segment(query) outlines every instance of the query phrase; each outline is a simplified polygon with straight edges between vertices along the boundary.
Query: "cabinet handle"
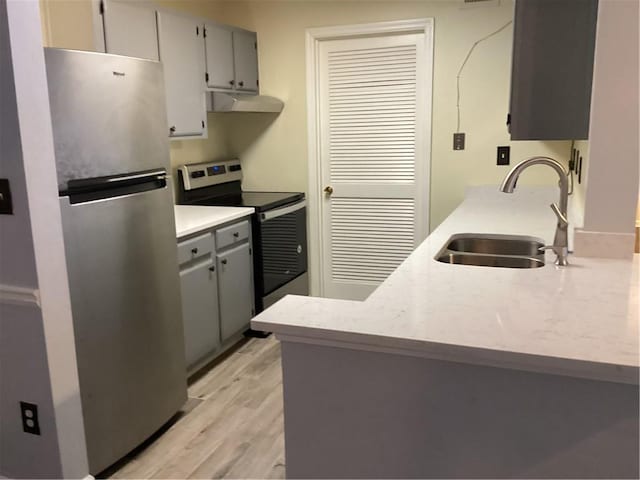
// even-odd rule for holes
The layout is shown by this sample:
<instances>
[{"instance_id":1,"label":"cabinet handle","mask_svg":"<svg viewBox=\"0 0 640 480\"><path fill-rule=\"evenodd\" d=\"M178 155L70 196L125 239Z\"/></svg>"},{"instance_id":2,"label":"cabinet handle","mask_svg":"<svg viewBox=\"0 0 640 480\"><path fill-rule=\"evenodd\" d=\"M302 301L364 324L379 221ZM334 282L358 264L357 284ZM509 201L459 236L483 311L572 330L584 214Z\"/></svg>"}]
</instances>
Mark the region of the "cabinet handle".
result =
<instances>
[{"instance_id":1,"label":"cabinet handle","mask_svg":"<svg viewBox=\"0 0 640 480\"><path fill-rule=\"evenodd\" d=\"M192 248L191 251L192 254L195 255L198 253L198 248Z\"/></svg>"},{"instance_id":2,"label":"cabinet handle","mask_svg":"<svg viewBox=\"0 0 640 480\"><path fill-rule=\"evenodd\" d=\"M239 232L234 232L233 235L233 237L238 238L239 236Z\"/></svg>"},{"instance_id":3,"label":"cabinet handle","mask_svg":"<svg viewBox=\"0 0 640 480\"><path fill-rule=\"evenodd\" d=\"M222 259L221 262L223 265L226 265L228 261L227 259Z\"/></svg>"},{"instance_id":4,"label":"cabinet handle","mask_svg":"<svg viewBox=\"0 0 640 480\"><path fill-rule=\"evenodd\" d=\"M244 86L244 82L242 81L240 81L238 85L241 87Z\"/></svg>"},{"instance_id":5,"label":"cabinet handle","mask_svg":"<svg viewBox=\"0 0 640 480\"><path fill-rule=\"evenodd\" d=\"M235 81L234 80L230 80L229 83L229 84L233 86L235 83Z\"/></svg>"},{"instance_id":6,"label":"cabinet handle","mask_svg":"<svg viewBox=\"0 0 640 480\"><path fill-rule=\"evenodd\" d=\"M169 128L170 134L171 134L175 133L176 129L176 126L172 126Z\"/></svg>"},{"instance_id":7,"label":"cabinet handle","mask_svg":"<svg viewBox=\"0 0 640 480\"><path fill-rule=\"evenodd\" d=\"M215 272L215 266L210 266L209 269L209 271L214 272Z\"/></svg>"}]
</instances>

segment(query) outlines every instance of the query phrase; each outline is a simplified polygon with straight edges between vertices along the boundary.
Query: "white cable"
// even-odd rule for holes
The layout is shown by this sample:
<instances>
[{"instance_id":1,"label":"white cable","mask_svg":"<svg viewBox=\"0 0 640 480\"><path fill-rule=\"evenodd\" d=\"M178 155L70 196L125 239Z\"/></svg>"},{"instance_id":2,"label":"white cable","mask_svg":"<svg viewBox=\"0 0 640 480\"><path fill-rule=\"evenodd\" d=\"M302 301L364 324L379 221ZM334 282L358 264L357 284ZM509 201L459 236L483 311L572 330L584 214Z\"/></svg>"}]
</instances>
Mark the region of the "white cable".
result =
<instances>
[{"instance_id":1,"label":"white cable","mask_svg":"<svg viewBox=\"0 0 640 480\"><path fill-rule=\"evenodd\" d=\"M457 110L457 125L456 132L460 134L460 79L462 71L476 46L480 43L499 33L508 27L514 21L510 21L495 31L480 39L475 42L470 49L463 62L458 72L457 77L457 104L456 102Z\"/></svg>"}]
</instances>

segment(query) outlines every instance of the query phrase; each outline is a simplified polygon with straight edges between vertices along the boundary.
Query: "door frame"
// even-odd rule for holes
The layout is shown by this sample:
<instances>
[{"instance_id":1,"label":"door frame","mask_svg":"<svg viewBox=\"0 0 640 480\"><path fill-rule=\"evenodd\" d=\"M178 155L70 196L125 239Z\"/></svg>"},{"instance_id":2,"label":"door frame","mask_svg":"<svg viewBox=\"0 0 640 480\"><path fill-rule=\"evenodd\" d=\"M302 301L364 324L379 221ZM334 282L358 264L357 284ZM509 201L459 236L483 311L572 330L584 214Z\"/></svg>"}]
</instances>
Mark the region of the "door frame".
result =
<instances>
[{"instance_id":1,"label":"door frame","mask_svg":"<svg viewBox=\"0 0 640 480\"><path fill-rule=\"evenodd\" d=\"M426 73L426 95L424 100L427 111L423 128L429 135L418 135L416 142L421 144L421 149L425 154L426 165L421 170L424 176L422 180L425 187L422 193L422 204L426 206L424 224L429 230L430 197L431 143L433 77L433 40L434 18L421 18L416 19L314 28L306 29L306 68L308 159L308 252L310 280L310 296L324 296L324 289L322 279L325 272L324 260L326 256L323 245L322 232L320 227L322 220L322 192L319 181L322 177L320 142L319 73L319 48L320 42L358 37L391 34L403 34L420 33L424 34L424 47L426 55L423 59ZM422 238L428 234L426 230Z\"/></svg>"}]
</instances>

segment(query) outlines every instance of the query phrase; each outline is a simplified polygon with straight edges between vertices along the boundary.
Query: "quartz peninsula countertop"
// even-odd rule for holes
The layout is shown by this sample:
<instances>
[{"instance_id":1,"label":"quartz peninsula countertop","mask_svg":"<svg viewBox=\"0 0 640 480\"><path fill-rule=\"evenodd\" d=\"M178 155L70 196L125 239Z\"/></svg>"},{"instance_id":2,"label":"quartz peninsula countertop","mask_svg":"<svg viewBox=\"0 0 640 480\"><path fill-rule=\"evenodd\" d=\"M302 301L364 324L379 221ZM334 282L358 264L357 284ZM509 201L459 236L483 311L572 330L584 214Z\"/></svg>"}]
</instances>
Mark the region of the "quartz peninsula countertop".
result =
<instances>
[{"instance_id":1,"label":"quartz peninsula countertop","mask_svg":"<svg viewBox=\"0 0 640 480\"><path fill-rule=\"evenodd\" d=\"M550 202L557 201L558 191L554 188L518 188L514 194L499 193L496 187L476 187L469 190L463 203L363 302L289 295L253 319L252 328L273 332L283 340L410 355L436 359L623 383L638 384L639 361L640 255L635 255L632 261L569 257L570 267L555 267L553 252L546 252L546 265L540 268L518 269L454 265L437 262L434 258L451 235L458 233L491 233L536 236L551 244L555 230L555 217L549 208Z\"/></svg>"},{"instance_id":2,"label":"quartz peninsula countertop","mask_svg":"<svg viewBox=\"0 0 640 480\"><path fill-rule=\"evenodd\" d=\"M176 228L176 237L179 239L189 235L227 223L231 221L246 217L254 213L254 208L248 207L203 206L193 205L175 205L174 208Z\"/></svg>"}]
</instances>

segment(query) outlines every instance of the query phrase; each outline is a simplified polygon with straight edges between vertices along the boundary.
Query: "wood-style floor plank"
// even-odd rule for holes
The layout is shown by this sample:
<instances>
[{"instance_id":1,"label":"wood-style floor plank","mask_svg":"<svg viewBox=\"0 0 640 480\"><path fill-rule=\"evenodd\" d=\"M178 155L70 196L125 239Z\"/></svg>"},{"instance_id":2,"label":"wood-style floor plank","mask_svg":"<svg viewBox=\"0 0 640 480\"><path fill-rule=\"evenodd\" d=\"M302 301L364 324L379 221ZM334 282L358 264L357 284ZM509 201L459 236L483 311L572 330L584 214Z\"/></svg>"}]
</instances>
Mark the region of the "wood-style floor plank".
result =
<instances>
[{"instance_id":1,"label":"wood-style floor plank","mask_svg":"<svg viewBox=\"0 0 640 480\"><path fill-rule=\"evenodd\" d=\"M279 343L272 336L266 339L249 339L191 384L189 388L189 398L180 418L155 440L123 462L111 473L110 478L124 479L171 478L285 478L282 391L282 378Z\"/></svg>"}]
</instances>

